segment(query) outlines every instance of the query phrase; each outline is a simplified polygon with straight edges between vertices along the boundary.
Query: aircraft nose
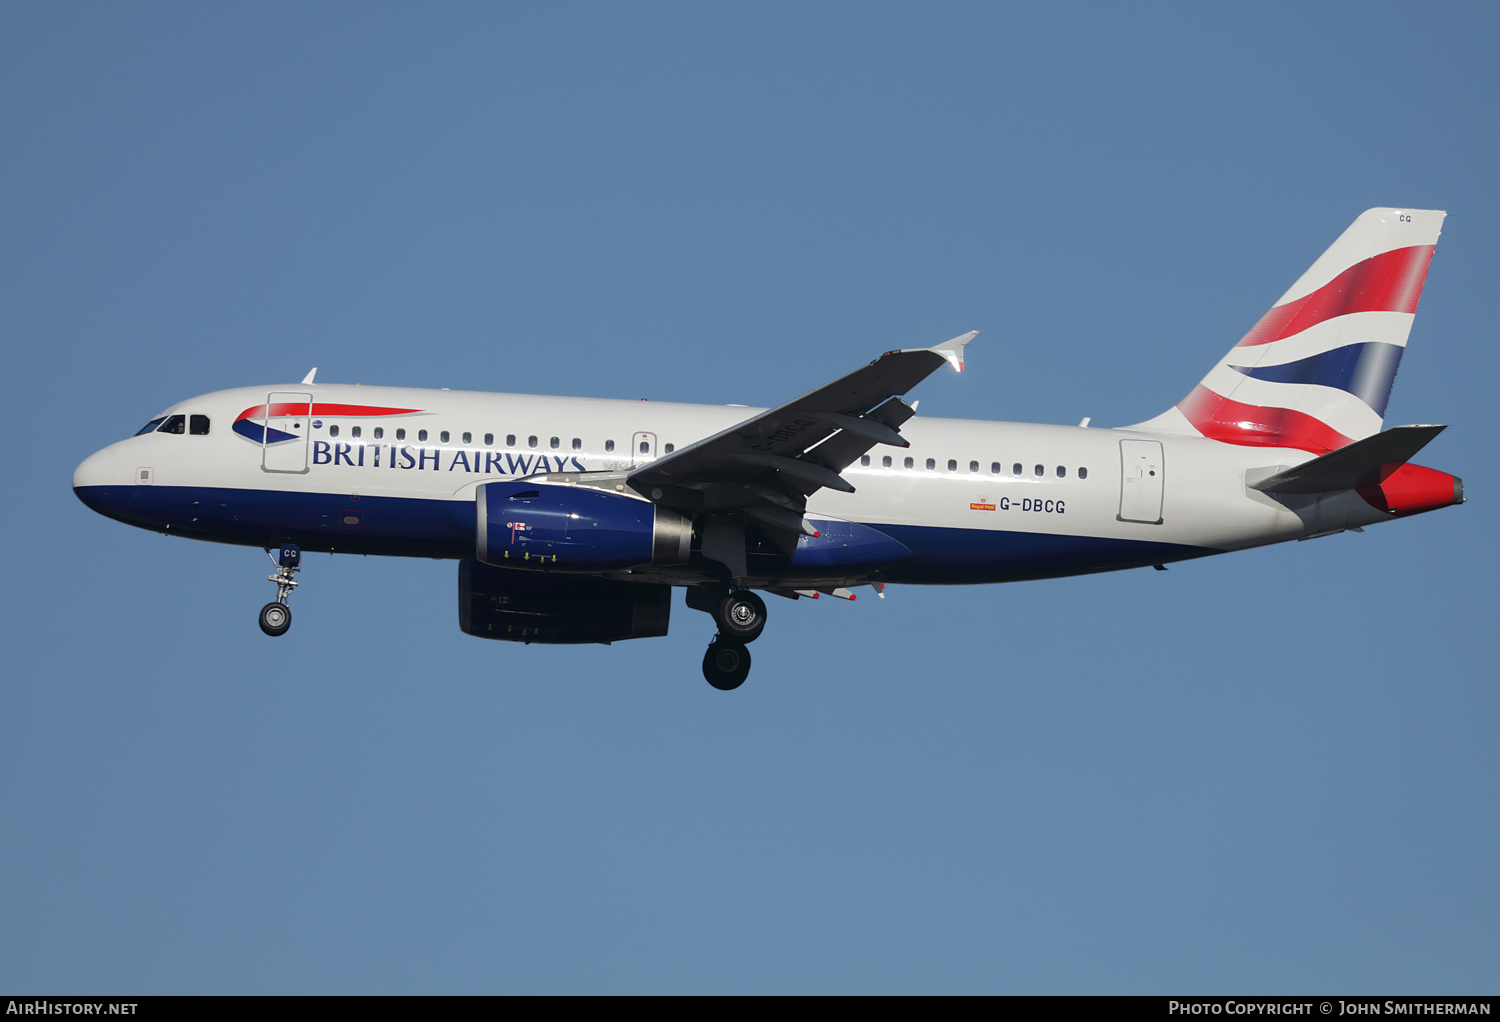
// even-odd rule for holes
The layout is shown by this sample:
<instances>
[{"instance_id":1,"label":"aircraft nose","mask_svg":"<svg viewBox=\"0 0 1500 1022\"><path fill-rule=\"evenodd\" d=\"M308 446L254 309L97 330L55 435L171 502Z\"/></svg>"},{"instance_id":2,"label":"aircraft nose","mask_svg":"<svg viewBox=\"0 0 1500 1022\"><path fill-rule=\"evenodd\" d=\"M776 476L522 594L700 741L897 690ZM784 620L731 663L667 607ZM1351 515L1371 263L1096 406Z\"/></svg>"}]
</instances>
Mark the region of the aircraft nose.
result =
<instances>
[{"instance_id":1,"label":"aircraft nose","mask_svg":"<svg viewBox=\"0 0 1500 1022\"><path fill-rule=\"evenodd\" d=\"M89 487L113 484L125 484L129 480L122 478L116 479L110 469L109 449L105 448L89 456L76 467L71 481L75 492Z\"/></svg>"},{"instance_id":2,"label":"aircraft nose","mask_svg":"<svg viewBox=\"0 0 1500 1022\"><path fill-rule=\"evenodd\" d=\"M128 492L134 481L131 477L131 467L123 463L117 451L111 446L96 452L85 459L76 467L72 479L72 485L75 495L87 506L96 511L108 514L108 509Z\"/></svg>"}]
</instances>

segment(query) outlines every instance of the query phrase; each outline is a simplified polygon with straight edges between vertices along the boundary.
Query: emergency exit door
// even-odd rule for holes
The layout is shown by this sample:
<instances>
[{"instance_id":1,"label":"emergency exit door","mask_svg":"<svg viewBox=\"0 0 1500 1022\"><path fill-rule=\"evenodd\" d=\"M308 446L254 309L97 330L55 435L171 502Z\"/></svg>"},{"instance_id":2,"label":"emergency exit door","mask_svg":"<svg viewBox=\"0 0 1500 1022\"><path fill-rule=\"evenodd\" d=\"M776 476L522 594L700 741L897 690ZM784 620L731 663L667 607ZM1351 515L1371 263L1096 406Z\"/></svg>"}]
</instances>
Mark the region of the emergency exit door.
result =
<instances>
[{"instance_id":1,"label":"emergency exit door","mask_svg":"<svg viewBox=\"0 0 1500 1022\"><path fill-rule=\"evenodd\" d=\"M1162 442L1139 440L1121 440L1120 445L1122 469L1122 483L1118 520L1150 524L1162 524L1164 471Z\"/></svg>"}]
</instances>

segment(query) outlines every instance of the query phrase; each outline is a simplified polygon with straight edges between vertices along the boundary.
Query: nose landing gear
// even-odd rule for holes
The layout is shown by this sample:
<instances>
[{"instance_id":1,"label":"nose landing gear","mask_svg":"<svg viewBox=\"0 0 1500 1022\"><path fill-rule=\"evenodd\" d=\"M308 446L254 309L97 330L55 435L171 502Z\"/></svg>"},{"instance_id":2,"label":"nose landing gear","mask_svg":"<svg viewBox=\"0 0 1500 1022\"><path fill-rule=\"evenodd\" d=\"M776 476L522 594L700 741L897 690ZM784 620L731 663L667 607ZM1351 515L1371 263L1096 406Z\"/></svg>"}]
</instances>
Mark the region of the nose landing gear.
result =
<instances>
[{"instance_id":1,"label":"nose landing gear","mask_svg":"<svg viewBox=\"0 0 1500 1022\"><path fill-rule=\"evenodd\" d=\"M277 584L278 592L276 601L265 605L259 613L259 626L264 633L273 637L282 635L289 629L291 622L291 612L287 601L293 589L299 584L294 576L300 569L300 548L294 544L283 544L280 548L278 557L272 557L270 550L266 551L276 569L267 579Z\"/></svg>"},{"instance_id":2,"label":"nose landing gear","mask_svg":"<svg viewBox=\"0 0 1500 1022\"><path fill-rule=\"evenodd\" d=\"M722 691L735 690L746 680L752 661L746 644L759 637L766 625L767 615L765 604L757 594L749 590L716 591L702 588L689 588L687 595L688 606L712 615L718 630L703 659L703 675L710 685Z\"/></svg>"},{"instance_id":3,"label":"nose landing gear","mask_svg":"<svg viewBox=\"0 0 1500 1022\"><path fill-rule=\"evenodd\" d=\"M273 637L282 635L289 629L291 621L291 613L288 606L279 602L273 602L265 605L261 610L259 616L259 626L264 633Z\"/></svg>"}]
</instances>

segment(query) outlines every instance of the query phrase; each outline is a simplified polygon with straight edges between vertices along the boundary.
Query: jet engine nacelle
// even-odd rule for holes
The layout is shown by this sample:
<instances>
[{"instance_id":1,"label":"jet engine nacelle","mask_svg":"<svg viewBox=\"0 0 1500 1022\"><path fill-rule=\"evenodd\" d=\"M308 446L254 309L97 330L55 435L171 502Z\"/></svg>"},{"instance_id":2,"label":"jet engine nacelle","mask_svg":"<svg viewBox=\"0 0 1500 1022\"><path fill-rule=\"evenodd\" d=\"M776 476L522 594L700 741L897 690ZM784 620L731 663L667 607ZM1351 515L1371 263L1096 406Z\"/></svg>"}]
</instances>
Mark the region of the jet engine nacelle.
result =
<instances>
[{"instance_id":1,"label":"jet engine nacelle","mask_svg":"<svg viewBox=\"0 0 1500 1022\"><path fill-rule=\"evenodd\" d=\"M486 483L477 489L476 549L479 561L504 567L583 572L620 570L633 567L679 565L689 562L692 531L691 520L636 496L575 486L521 481Z\"/></svg>"},{"instance_id":2,"label":"jet engine nacelle","mask_svg":"<svg viewBox=\"0 0 1500 1022\"><path fill-rule=\"evenodd\" d=\"M532 572L493 567L474 561L459 562L459 625L464 632L481 638L554 644L575 643L603 643L668 634L672 587L662 584L630 582L586 576Z\"/></svg>"}]
</instances>

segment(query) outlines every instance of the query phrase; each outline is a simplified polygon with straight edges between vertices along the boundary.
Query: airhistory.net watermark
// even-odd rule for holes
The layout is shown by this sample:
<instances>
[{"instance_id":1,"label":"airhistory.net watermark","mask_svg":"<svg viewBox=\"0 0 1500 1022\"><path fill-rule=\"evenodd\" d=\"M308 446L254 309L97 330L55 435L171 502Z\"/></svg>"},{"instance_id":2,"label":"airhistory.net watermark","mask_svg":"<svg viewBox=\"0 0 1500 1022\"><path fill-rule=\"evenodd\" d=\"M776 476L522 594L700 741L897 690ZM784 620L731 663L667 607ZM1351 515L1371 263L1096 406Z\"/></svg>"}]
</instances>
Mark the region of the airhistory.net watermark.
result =
<instances>
[{"instance_id":1,"label":"airhistory.net watermark","mask_svg":"<svg viewBox=\"0 0 1500 1022\"><path fill-rule=\"evenodd\" d=\"M27 999L19 1001L10 999L4 1012L8 1015L134 1015L139 1002L85 1002L69 1000Z\"/></svg>"}]
</instances>

